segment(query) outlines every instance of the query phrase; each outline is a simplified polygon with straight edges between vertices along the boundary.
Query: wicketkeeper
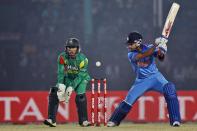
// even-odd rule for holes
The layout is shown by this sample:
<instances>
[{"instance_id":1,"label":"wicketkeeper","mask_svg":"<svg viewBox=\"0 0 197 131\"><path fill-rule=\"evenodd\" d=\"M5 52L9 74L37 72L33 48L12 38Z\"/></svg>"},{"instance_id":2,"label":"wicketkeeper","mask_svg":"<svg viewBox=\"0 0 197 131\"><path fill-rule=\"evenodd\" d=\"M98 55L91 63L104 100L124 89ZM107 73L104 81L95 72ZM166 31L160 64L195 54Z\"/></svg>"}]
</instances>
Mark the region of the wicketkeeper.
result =
<instances>
[{"instance_id":1,"label":"wicketkeeper","mask_svg":"<svg viewBox=\"0 0 197 131\"><path fill-rule=\"evenodd\" d=\"M68 103L73 90L75 91L77 95L76 94L75 102L77 107L78 117L78 121L80 126L85 126L85 127L90 125L90 122L88 121L87 106L86 91L86 87L90 79L90 77L87 70L88 66L88 60L84 54L80 53L80 49L79 40L75 38L69 38L66 42L65 47L65 51L61 53L58 57L58 68L57 83L55 87L51 87L49 96L48 111L48 119L44 120L44 124L49 126L52 127L56 127L56 118L59 102L65 101L64 102Z\"/></svg>"}]
</instances>

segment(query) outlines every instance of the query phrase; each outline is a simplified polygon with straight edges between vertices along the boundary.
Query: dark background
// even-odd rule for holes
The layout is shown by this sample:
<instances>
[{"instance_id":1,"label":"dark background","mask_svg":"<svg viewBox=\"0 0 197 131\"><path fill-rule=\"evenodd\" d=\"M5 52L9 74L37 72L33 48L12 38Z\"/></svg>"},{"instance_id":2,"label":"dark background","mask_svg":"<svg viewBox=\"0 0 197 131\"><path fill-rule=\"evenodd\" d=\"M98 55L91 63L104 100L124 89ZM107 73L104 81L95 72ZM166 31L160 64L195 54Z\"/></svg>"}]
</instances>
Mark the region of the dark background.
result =
<instances>
[{"instance_id":1,"label":"dark background","mask_svg":"<svg viewBox=\"0 0 197 131\"><path fill-rule=\"evenodd\" d=\"M135 75L130 66L127 56L127 50L124 43L129 32L135 30L141 32L144 37L144 42L148 42L152 43L156 37L160 36L166 17L173 1L169 0L0 0L0 90L48 90L50 86L55 85L56 81L57 59L58 54L64 50L64 45L67 38L72 37L76 37L80 39L82 51L89 59L89 72L91 76L100 78L107 77L108 83L108 88L112 90L128 90L134 79ZM181 7L169 38L167 57L163 63L157 63L160 70L167 79L176 83L177 89L188 90L197 88L197 47L196 43L197 29L197 0L177 0ZM102 66L98 68L94 65L96 61L102 61Z\"/></svg>"}]
</instances>

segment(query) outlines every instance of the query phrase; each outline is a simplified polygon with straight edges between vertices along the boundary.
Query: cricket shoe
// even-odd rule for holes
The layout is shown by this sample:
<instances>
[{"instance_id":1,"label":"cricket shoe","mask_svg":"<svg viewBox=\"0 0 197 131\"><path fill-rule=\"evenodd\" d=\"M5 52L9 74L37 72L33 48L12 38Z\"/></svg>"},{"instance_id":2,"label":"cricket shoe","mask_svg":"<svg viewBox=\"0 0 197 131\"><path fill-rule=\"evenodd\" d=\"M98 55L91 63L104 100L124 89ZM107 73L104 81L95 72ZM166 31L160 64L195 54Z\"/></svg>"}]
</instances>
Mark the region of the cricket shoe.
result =
<instances>
[{"instance_id":1,"label":"cricket shoe","mask_svg":"<svg viewBox=\"0 0 197 131\"><path fill-rule=\"evenodd\" d=\"M174 127L179 127L181 125L179 121L174 121L172 125Z\"/></svg>"},{"instance_id":2,"label":"cricket shoe","mask_svg":"<svg viewBox=\"0 0 197 131\"><path fill-rule=\"evenodd\" d=\"M86 120L87 121L82 121L84 122L80 125L83 127L87 127L92 125L91 124L90 122Z\"/></svg>"},{"instance_id":3,"label":"cricket shoe","mask_svg":"<svg viewBox=\"0 0 197 131\"><path fill-rule=\"evenodd\" d=\"M44 124L49 126L52 127L56 127L56 122L52 122L52 120L51 119L48 119L44 120L43 124L44 122Z\"/></svg>"},{"instance_id":4,"label":"cricket shoe","mask_svg":"<svg viewBox=\"0 0 197 131\"><path fill-rule=\"evenodd\" d=\"M114 127L119 126L117 124L111 121L110 120L107 124L107 127Z\"/></svg>"}]
</instances>

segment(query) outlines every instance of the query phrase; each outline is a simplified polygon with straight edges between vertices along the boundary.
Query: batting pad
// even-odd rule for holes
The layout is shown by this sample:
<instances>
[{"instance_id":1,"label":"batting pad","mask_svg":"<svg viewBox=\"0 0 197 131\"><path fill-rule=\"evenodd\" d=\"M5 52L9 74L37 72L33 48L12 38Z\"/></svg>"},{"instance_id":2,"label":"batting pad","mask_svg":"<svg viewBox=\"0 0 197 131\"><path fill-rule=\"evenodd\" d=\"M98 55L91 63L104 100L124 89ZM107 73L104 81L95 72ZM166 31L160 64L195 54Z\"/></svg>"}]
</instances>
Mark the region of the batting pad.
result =
<instances>
[{"instance_id":1,"label":"batting pad","mask_svg":"<svg viewBox=\"0 0 197 131\"><path fill-rule=\"evenodd\" d=\"M120 123L126 116L129 112L131 108L131 106L124 101L122 102L121 102L117 108L116 108L111 117L109 121L111 121L118 125L120 124Z\"/></svg>"},{"instance_id":2,"label":"batting pad","mask_svg":"<svg viewBox=\"0 0 197 131\"><path fill-rule=\"evenodd\" d=\"M181 121L179 108L179 104L176 92L175 85L172 83L171 82L167 83L164 87L164 96L167 104L168 114L169 112L170 123L172 126L173 122L177 121L179 122Z\"/></svg>"}]
</instances>

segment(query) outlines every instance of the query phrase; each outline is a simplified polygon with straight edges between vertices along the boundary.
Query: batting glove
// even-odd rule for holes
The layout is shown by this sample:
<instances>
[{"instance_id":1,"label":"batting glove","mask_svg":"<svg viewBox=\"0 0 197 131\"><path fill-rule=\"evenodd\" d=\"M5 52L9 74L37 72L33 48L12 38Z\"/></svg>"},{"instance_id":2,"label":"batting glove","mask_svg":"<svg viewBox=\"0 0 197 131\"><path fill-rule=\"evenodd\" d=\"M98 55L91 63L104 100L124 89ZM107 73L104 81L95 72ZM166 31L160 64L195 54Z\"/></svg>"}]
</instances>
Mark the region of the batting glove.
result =
<instances>
[{"instance_id":1,"label":"batting glove","mask_svg":"<svg viewBox=\"0 0 197 131\"><path fill-rule=\"evenodd\" d=\"M164 42L164 44L160 44L157 46L163 54L166 54L167 50L167 46Z\"/></svg>"},{"instance_id":2,"label":"batting glove","mask_svg":"<svg viewBox=\"0 0 197 131\"><path fill-rule=\"evenodd\" d=\"M169 40L163 37L159 37L155 39L155 44L153 45L157 45L155 46L166 44L168 41Z\"/></svg>"}]
</instances>

